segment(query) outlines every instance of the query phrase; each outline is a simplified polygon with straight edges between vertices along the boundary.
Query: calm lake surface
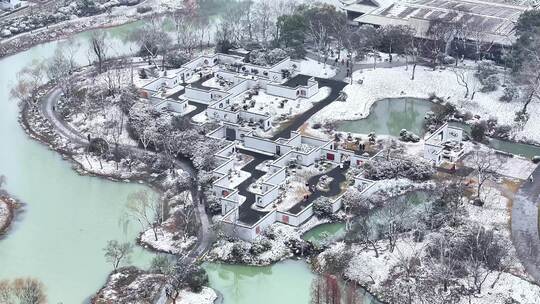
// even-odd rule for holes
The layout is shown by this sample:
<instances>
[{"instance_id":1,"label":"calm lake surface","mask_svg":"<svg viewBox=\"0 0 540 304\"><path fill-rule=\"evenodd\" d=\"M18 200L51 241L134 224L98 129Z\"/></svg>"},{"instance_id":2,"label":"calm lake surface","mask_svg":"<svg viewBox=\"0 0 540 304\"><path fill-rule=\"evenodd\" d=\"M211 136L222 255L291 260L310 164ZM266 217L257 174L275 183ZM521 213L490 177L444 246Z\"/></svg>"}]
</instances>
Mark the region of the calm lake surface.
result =
<instances>
[{"instance_id":1,"label":"calm lake surface","mask_svg":"<svg viewBox=\"0 0 540 304\"><path fill-rule=\"evenodd\" d=\"M406 129L420 136L424 136L425 132L423 126L424 118L427 112L432 111L437 105L425 99L411 98L393 98L379 100L372 106L370 114L365 119L346 121L341 121L337 123L337 129L341 131L354 133L367 134L371 132L378 134L397 136L402 129ZM540 156L540 147L533 145L513 142L491 138L488 145L494 149L530 158L534 156ZM462 128L470 134L470 126L462 123L451 122L451 124Z\"/></svg>"},{"instance_id":2,"label":"calm lake surface","mask_svg":"<svg viewBox=\"0 0 540 304\"><path fill-rule=\"evenodd\" d=\"M399 136L399 132L404 128L420 136L424 135L423 123L425 114L433 109L434 104L424 99L412 98L393 98L391 99L383 99L376 102L371 108L370 114L365 119L338 122L337 130L348 132L366 134L373 132L377 134L382 134L395 136Z\"/></svg>"}]
</instances>

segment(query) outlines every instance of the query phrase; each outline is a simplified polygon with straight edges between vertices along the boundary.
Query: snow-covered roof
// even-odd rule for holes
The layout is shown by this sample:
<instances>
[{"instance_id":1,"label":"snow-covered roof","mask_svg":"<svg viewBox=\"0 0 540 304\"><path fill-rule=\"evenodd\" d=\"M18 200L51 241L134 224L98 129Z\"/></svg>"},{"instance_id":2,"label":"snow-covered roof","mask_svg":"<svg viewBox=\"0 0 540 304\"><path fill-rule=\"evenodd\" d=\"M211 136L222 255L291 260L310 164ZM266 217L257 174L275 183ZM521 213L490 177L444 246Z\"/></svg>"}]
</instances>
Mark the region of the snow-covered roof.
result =
<instances>
[{"instance_id":1,"label":"snow-covered roof","mask_svg":"<svg viewBox=\"0 0 540 304\"><path fill-rule=\"evenodd\" d=\"M475 0L397 0L388 2L374 9L368 11L367 6L364 14L353 20L362 24L370 24L382 26L387 25L408 25L415 28L419 37L425 37L429 22L433 20L440 20L444 22L458 22L463 23L474 29L480 29L487 35L486 39L501 44L509 44L513 39L514 26L520 15L528 8L523 6L500 3ZM363 9L365 5L361 4L353 4L345 7L347 10L356 11Z\"/></svg>"}]
</instances>

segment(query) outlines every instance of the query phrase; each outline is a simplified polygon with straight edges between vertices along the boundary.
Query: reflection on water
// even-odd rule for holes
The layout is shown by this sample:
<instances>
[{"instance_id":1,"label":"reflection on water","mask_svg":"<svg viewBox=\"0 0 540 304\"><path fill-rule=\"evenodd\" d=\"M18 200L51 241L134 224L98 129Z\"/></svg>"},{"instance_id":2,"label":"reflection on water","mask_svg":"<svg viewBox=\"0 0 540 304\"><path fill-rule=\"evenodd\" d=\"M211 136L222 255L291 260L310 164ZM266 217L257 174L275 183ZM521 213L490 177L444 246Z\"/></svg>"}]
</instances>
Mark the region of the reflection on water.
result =
<instances>
[{"instance_id":1,"label":"reflection on water","mask_svg":"<svg viewBox=\"0 0 540 304\"><path fill-rule=\"evenodd\" d=\"M372 106L370 114L364 119L348 121L342 121L338 123L338 130L348 132L366 134L373 132L380 134L398 136L401 129L406 129L420 136L424 134L423 125L425 114L433 109L436 105L424 99L410 98L394 98L392 99L385 99L378 101Z\"/></svg>"},{"instance_id":2,"label":"reflection on water","mask_svg":"<svg viewBox=\"0 0 540 304\"><path fill-rule=\"evenodd\" d=\"M332 239L346 235L345 234L345 225L342 221L338 223L329 223L320 225L313 228L306 232L302 237L305 240L312 242L320 242L326 239Z\"/></svg>"}]
</instances>

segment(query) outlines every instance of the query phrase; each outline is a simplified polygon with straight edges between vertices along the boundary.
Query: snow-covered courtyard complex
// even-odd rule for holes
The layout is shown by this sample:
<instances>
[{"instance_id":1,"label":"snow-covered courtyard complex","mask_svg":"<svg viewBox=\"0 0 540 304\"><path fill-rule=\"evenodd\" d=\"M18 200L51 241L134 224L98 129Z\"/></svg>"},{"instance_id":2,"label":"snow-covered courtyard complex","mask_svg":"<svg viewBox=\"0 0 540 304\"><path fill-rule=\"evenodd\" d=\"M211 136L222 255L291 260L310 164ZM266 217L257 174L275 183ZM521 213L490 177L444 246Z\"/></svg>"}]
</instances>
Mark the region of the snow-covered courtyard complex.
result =
<instances>
[{"instance_id":1,"label":"snow-covered courtyard complex","mask_svg":"<svg viewBox=\"0 0 540 304\"><path fill-rule=\"evenodd\" d=\"M333 213L341 209L341 196L350 184L362 190L362 194L367 195L374 182L354 174L355 169L348 173L350 168L360 168L367 161L379 153L368 146L369 151L361 148L362 143L350 142L350 147L343 144L302 135L292 131L289 139L281 138L271 140L254 136L251 131L246 132L224 125L208 135L220 139L226 139L228 133L237 133L239 138L228 138L232 143L215 155L223 162L214 172L217 178L213 185L214 194L220 198L222 206L222 222L229 233L237 235L243 239L252 241L273 223L279 222L298 227L313 216L313 201L322 196L327 198ZM324 182L329 184L322 190L317 187Z\"/></svg>"},{"instance_id":2,"label":"snow-covered courtyard complex","mask_svg":"<svg viewBox=\"0 0 540 304\"><path fill-rule=\"evenodd\" d=\"M540 304L540 0L160 0L0 0L0 169L0 303L185 304L359 304Z\"/></svg>"},{"instance_id":3,"label":"snow-covered courtyard complex","mask_svg":"<svg viewBox=\"0 0 540 304\"><path fill-rule=\"evenodd\" d=\"M271 128L272 117L255 109L255 102L260 89L261 95L266 94L275 98L277 104L279 98L292 101L298 100L306 103L319 92L318 82L312 77L303 75L295 75L299 68L299 63L286 58L271 66L261 66L243 62L245 58L240 56L221 54L217 54L210 56L201 56L185 64L178 70L168 71L162 76L142 87L146 95L157 108L167 108L178 114L187 114L191 109L188 105L205 108L204 116L209 119L243 125L247 125L267 131Z\"/></svg>"}]
</instances>

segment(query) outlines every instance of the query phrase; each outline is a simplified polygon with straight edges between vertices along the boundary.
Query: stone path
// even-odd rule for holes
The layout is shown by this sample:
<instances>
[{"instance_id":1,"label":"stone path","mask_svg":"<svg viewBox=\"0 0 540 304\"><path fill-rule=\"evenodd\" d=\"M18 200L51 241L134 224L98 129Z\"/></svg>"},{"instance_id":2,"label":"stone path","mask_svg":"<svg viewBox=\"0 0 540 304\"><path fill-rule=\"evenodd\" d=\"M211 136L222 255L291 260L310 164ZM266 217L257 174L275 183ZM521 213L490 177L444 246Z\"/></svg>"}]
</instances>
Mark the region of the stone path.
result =
<instances>
[{"instance_id":1,"label":"stone path","mask_svg":"<svg viewBox=\"0 0 540 304\"><path fill-rule=\"evenodd\" d=\"M519 258L526 270L534 279L538 283L540 283L540 240L539 231L538 204L540 192L540 166L532 173L534 182L524 181L515 196L513 201L511 223L512 239Z\"/></svg>"}]
</instances>

